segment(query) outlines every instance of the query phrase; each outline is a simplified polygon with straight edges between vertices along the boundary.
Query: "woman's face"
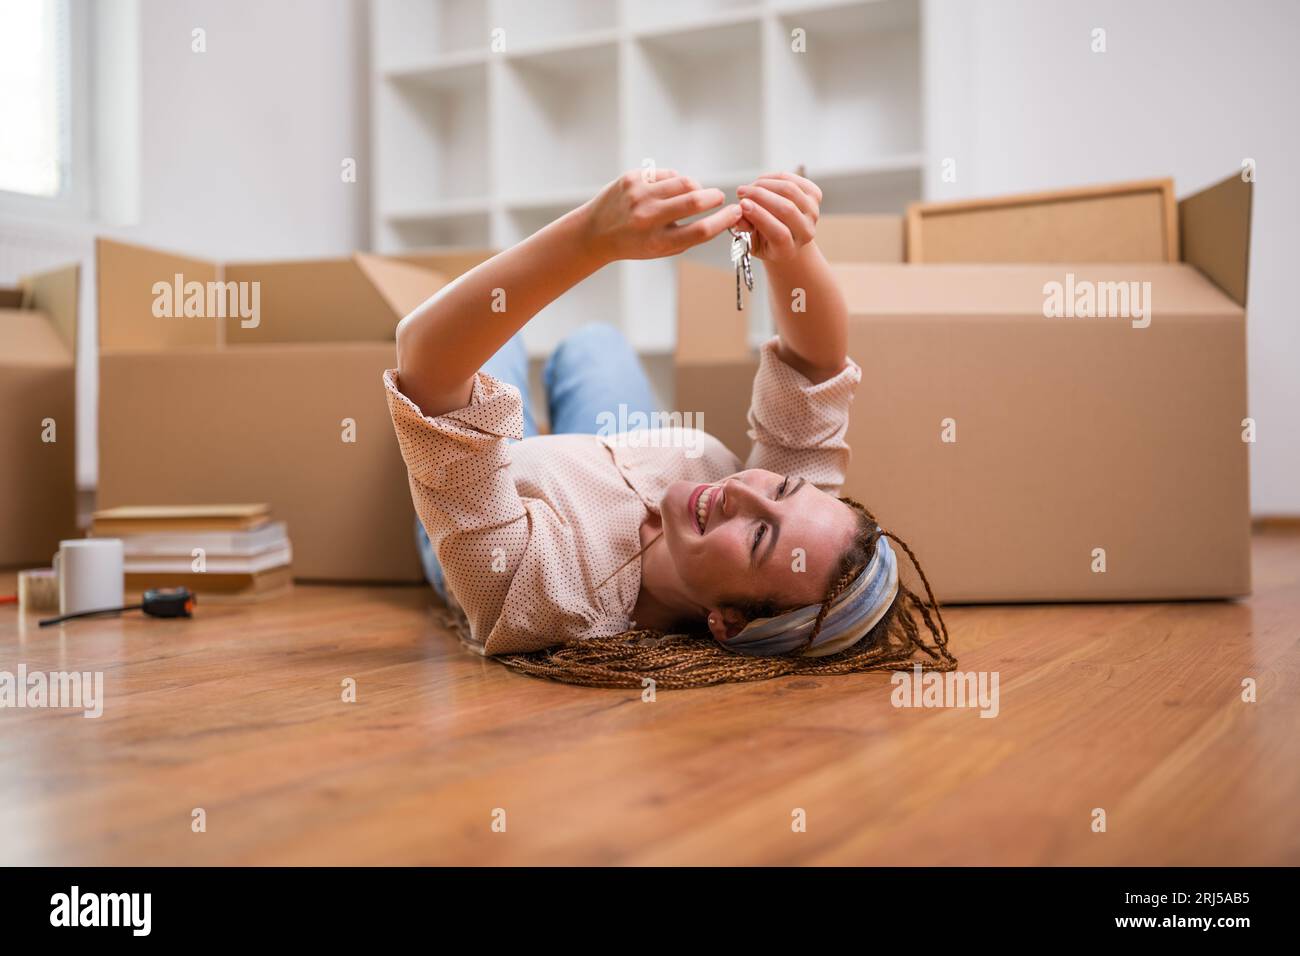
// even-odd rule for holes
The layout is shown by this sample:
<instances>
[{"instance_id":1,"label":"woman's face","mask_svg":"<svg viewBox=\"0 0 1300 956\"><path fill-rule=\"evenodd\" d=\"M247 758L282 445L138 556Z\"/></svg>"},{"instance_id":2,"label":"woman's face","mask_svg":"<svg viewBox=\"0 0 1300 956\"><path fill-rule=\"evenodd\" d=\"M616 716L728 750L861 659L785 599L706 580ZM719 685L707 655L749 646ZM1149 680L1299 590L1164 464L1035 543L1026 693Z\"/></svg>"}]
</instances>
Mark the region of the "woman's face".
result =
<instances>
[{"instance_id":1,"label":"woman's face","mask_svg":"<svg viewBox=\"0 0 1300 956\"><path fill-rule=\"evenodd\" d=\"M661 518L669 554L691 599L712 610L752 603L772 602L779 607L804 606L822 601L842 554L851 546L858 523L857 514L849 506L801 479L752 468L708 485L679 481L669 486L661 502Z\"/></svg>"}]
</instances>

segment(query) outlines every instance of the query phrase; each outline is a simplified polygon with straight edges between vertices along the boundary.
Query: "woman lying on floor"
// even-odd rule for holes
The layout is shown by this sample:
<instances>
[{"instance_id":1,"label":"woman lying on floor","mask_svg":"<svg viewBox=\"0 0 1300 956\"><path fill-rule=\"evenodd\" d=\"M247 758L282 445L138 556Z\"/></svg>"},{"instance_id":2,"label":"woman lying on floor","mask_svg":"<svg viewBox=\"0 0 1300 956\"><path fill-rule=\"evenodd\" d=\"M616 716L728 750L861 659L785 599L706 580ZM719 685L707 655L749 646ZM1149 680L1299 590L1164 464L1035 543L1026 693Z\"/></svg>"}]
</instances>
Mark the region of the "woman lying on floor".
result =
<instances>
[{"instance_id":1,"label":"woman lying on floor","mask_svg":"<svg viewBox=\"0 0 1300 956\"><path fill-rule=\"evenodd\" d=\"M844 434L860 367L846 355L848 310L814 238L822 192L812 181L789 173L768 175L738 189L739 204L669 169L653 175L626 173L585 204L450 283L404 319L397 330L397 367L383 376L422 531L422 551L429 580L444 598L464 609L470 646L529 672L582 683L686 686L791 673L830 673L909 666L916 650L925 666L950 670L947 634L927 584L925 601L901 583L891 537L861 504L837 496L850 458ZM611 325L587 325L562 343L544 368L552 435L538 436L527 400L526 360L517 332L542 308L611 261L672 256L730 230L751 233L754 255L765 262L771 302L786 303L801 289L807 311L774 310L778 335L763 345L749 415L753 445L746 467L720 442L702 432L667 432L630 438L598 434L598 424L621 412L653 414L655 405L646 377L627 343ZM935 639L932 647L921 641L913 609ZM717 209L686 224L678 220Z\"/></svg>"}]
</instances>

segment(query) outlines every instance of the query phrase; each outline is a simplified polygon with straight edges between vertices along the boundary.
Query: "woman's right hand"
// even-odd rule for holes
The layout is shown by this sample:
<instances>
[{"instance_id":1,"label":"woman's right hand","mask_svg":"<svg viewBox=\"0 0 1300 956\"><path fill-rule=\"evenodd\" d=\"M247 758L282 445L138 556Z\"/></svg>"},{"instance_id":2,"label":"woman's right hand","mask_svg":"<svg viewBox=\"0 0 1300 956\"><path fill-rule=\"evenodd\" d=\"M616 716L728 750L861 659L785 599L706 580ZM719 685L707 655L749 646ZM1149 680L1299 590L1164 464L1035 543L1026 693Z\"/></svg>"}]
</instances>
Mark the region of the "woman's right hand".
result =
<instances>
[{"instance_id":1,"label":"woman's right hand","mask_svg":"<svg viewBox=\"0 0 1300 956\"><path fill-rule=\"evenodd\" d=\"M713 213L685 224L677 221L723 205L726 195L717 188L701 188L698 182L671 169L629 171L613 181L581 208L585 218L585 230L591 254L602 263L623 259L650 259L674 255L713 238L740 220L741 210L738 204L727 205Z\"/></svg>"}]
</instances>

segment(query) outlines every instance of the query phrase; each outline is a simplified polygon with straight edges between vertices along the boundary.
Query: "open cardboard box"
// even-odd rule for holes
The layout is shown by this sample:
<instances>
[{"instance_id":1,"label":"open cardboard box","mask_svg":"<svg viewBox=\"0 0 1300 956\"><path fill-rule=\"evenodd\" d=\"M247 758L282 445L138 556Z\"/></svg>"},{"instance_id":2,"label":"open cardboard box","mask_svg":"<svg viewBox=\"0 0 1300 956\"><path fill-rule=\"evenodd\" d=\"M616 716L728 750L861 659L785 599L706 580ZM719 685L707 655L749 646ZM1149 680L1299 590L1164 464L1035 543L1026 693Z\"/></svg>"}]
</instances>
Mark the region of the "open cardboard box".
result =
<instances>
[{"instance_id":1,"label":"open cardboard box","mask_svg":"<svg viewBox=\"0 0 1300 956\"><path fill-rule=\"evenodd\" d=\"M1180 262L1017 264L833 263L850 308L849 352L864 369L848 429L853 458L844 492L861 501L914 548L941 600L952 602L1059 601L1224 598L1250 593L1248 458L1242 425L1247 413L1245 313L1252 185L1235 176L1179 202ZM744 324L731 322L734 273L683 261L679 281L678 409L705 412L706 427L744 458L750 441L734 438L744 427L754 360L743 340ZM1044 309L1050 282L1074 289L1110 282L1149 283L1150 323L1121 318L1047 318ZM720 340L702 343L698 325Z\"/></svg>"},{"instance_id":2,"label":"open cardboard box","mask_svg":"<svg viewBox=\"0 0 1300 956\"><path fill-rule=\"evenodd\" d=\"M0 567L47 566L62 539L76 536L75 430L75 365L79 269L76 265L22 278L17 288L0 288Z\"/></svg>"},{"instance_id":3,"label":"open cardboard box","mask_svg":"<svg viewBox=\"0 0 1300 956\"><path fill-rule=\"evenodd\" d=\"M294 552L293 576L298 580L422 581L407 474L394 435L380 376L395 363L394 331L401 318L451 277L492 254L488 252L423 253L398 259L369 255L311 261L218 264L102 239L97 244L100 385L98 507L250 501L268 501L273 517L287 521ZM202 283L205 317L183 315L188 282ZM224 283L207 302L208 283Z\"/></svg>"}]
</instances>

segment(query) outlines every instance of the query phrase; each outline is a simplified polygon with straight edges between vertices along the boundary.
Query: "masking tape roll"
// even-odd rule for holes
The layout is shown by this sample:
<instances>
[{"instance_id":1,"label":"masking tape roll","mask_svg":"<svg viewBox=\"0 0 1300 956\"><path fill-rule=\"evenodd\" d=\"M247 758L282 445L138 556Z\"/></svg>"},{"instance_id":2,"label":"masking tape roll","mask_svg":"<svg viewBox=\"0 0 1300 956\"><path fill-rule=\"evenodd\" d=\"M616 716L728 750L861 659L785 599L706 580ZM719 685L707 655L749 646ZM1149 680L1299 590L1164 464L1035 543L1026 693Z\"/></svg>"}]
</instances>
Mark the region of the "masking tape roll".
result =
<instances>
[{"instance_id":1,"label":"masking tape roll","mask_svg":"<svg viewBox=\"0 0 1300 956\"><path fill-rule=\"evenodd\" d=\"M20 571L18 575L18 593L20 610L34 612L57 612L59 606L58 579L53 567Z\"/></svg>"}]
</instances>

